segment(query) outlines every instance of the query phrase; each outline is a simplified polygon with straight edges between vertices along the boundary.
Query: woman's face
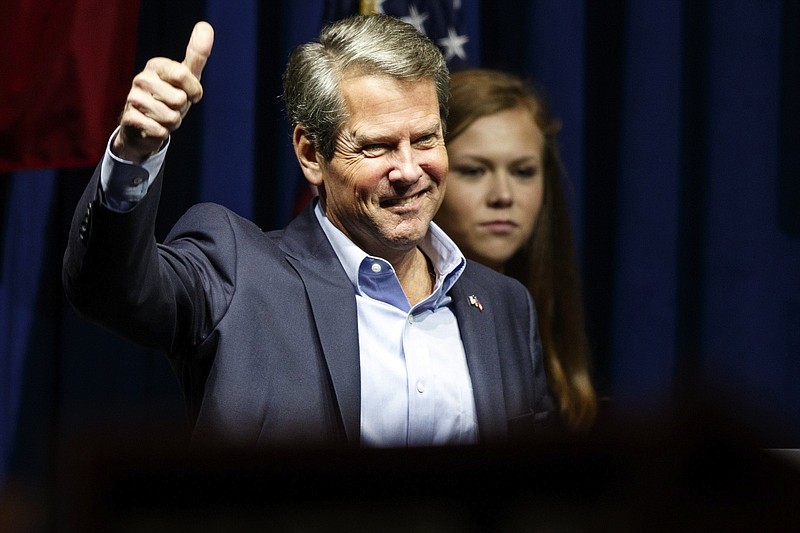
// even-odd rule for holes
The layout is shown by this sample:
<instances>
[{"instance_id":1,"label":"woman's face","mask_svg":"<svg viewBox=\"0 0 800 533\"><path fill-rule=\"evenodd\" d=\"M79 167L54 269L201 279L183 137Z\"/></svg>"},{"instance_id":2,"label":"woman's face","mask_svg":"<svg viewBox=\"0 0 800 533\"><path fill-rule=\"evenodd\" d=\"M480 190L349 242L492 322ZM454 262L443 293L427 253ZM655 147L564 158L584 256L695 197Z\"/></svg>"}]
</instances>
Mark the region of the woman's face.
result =
<instances>
[{"instance_id":1,"label":"woman's face","mask_svg":"<svg viewBox=\"0 0 800 533\"><path fill-rule=\"evenodd\" d=\"M478 119L446 146L450 162L445 198L434 220L458 245L466 257L502 271L506 263L530 238L542 205L544 192L543 157L544 136L525 107L517 107Z\"/></svg>"}]
</instances>

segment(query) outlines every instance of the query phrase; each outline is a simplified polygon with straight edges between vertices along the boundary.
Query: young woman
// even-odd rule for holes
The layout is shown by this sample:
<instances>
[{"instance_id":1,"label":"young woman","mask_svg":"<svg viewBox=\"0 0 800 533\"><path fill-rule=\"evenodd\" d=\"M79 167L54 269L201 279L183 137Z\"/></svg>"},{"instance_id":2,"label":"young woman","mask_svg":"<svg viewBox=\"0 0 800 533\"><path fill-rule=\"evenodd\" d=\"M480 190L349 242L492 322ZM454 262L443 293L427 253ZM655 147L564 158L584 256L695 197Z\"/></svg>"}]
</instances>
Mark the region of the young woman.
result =
<instances>
[{"instance_id":1,"label":"young woman","mask_svg":"<svg viewBox=\"0 0 800 533\"><path fill-rule=\"evenodd\" d=\"M482 69L472 69L452 73L450 109L446 142L450 163L445 198L435 220L459 246L467 257L516 278L528 287L536 304L549 386L559 408L563 426L570 430L585 430L593 424L597 413L597 397L589 373L589 350L584 318L581 289L570 223L562 189L563 170L556 139L561 124L551 116L543 100L523 80L504 72Z\"/></svg>"}]
</instances>

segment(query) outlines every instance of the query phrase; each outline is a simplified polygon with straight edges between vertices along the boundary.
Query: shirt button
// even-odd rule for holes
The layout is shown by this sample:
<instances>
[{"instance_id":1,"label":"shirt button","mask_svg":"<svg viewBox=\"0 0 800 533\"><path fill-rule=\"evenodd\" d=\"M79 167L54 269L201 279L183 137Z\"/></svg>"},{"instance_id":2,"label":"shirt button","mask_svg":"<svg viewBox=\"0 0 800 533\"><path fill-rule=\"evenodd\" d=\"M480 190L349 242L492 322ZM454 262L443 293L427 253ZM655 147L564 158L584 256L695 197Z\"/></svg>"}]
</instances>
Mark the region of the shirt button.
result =
<instances>
[{"instance_id":1,"label":"shirt button","mask_svg":"<svg viewBox=\"0 0 800 533\"><path fill-rule=\"evenodd\" d=\"M382 268L380 264L378 263L373 263L371 267L371 268L374 273L378 273L381 272Z\"/></svg>"},{"instance_id":2,"label":"shirt button","mask_svg":"<svg viewBox=\"0 0 800 533\"><path fill-rule=\"evenodd\" d=\"M143 178L139 176L138 176L134 178L133 177L132 184L136 186L141 185L142 181L143 183Z\"/></svg>"},{"instance_id":3,"label":"shirt button","mask_svg":"<svg viewBox=\"0 0 800 533\"><path fill-rule=\"evenodd\" d=\"M425 386L423 381L419 380L416 385L417 391L420 393L424 393L425 389Z\"/></svg>"}]
</instances>

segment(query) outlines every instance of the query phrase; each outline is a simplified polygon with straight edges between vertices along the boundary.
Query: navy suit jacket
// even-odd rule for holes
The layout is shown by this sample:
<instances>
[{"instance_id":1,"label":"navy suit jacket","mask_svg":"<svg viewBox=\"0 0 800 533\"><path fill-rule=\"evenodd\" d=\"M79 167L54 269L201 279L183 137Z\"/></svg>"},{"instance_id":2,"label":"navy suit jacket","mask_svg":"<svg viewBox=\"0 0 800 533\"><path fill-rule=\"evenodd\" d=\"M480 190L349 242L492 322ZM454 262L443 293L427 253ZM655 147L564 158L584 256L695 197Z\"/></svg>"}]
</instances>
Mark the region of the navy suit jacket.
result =
<instances>
[{"instance_id":1,"label":"navy suit jacket","mask_svg":"<svg viewBox=\"0 0 800 533\"><path fill-rule=\"evenodd\" d=\"M104 207L98 199L99 167L81 198L73 220L63 266L63 280L67 297L82 315L142 345L159 348L167 354L180 381L194 422L194 441L219 438L248 445L359 445L360 436L360 381L357 313L354 289L310 206L283 230L267 232L220 205L196 204L178 222L161 245L153 237L162 179L159 175L144 199L131 211L119 214ZM533 303L527 290L516 281L470 261L450 293L472 380L481 443L502 442L528 437L549 424L552 403L547 389ZM470 294L478 297L484 310L469 304Z\"/></svg>"}]
</instances>

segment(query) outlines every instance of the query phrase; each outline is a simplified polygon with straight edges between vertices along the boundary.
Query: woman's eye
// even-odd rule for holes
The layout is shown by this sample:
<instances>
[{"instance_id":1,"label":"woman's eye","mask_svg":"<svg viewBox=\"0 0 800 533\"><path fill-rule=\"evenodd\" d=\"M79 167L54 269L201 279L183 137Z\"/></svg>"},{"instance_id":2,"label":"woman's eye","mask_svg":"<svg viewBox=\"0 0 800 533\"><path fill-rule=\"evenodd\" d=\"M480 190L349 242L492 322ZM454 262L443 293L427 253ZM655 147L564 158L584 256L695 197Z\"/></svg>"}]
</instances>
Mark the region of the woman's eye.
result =
<instances>
[{"instance_id":1,"label":"woman's eye","mask_svg":"<svg viewBox=\"0 0 800 533\"><path fill-rule=\"evenodd\" d=\"M459 166L454 169L458 174L466 178L479 178L485 174L485 170L483 167L473 166Z\"/></svg>"},{"instance_id":2,"label":"woman's eye","mask_svg":"<svg viewBox=\"0 0 800 533\"><path fill-rule=\"evenodd\" d=\"M524 167L519 167L512 170L512 175L521 178L531 178L535 177L538 173L538 167L534 166L528 166Z\"/></svg>"}]
</instances>

